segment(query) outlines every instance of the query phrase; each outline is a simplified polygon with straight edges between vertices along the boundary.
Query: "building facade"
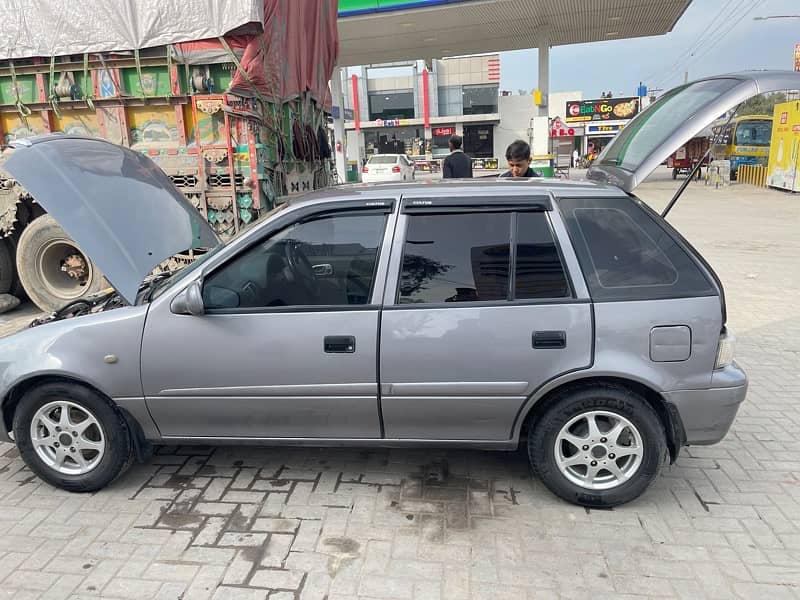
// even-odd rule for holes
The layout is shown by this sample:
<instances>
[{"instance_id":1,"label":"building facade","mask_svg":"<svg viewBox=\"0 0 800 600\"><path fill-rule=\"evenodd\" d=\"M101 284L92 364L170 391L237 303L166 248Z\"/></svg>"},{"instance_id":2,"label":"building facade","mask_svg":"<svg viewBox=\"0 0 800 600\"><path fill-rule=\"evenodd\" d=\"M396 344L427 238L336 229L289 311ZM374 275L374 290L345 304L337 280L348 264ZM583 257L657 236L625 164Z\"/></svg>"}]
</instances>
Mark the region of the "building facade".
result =
<instances>
[{"instance_id":1,"label":"building facade","mask_svg":"<svg viewBox=\"0 0 800 600\"><path fill-rule=\"evenodd\" d=\"M499 105L500 59L498 54L433 60L429 70L423 61L379 66L383 76L367 77L372 68L362 67L350 69L344 85L346 129L348 133L348 159L360 161L376 153L404 153L415 158L439 159L449 155L448 140L454 133L464 137L464 151L476 159L493 159L497 156L495 140L496 128L501 119Z\"/></svg>"}]
</instances>

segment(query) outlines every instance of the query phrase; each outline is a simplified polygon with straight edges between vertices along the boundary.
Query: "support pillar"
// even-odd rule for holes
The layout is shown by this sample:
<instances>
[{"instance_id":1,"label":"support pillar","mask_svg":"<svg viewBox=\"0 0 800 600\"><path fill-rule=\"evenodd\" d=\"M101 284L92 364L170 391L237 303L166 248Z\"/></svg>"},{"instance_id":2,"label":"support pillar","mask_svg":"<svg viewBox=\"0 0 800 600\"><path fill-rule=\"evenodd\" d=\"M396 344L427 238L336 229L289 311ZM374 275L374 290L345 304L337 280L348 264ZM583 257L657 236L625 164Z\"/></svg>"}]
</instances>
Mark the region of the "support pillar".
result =
<instances>
[{"instance_id":1,"label":"support pillar","mask_svg":"<svg viewBox=\"0 0 800 600\"><path fill-rule=\"evenodd\" d=\"M549 44L541 44L538 49L538 89L541 93L541 99L538 105L539 109L538 116L548 116L549 79L549 53L550 49Z\"/></svg>"},{"instance_id":2,"label":"support pillar","mask_svg":"<svg viewBox=\"0 0 800 600\"><path fill-rule=\"evenodd\" d=\"M334 153L337 173L341 182L346 182L347 166L347 138L344 125L345 121L345 105L342 82L342 69L338 67L334 69L331 81L331 90L334 105L339 107L339 114L337 118L334 118L334 132L335 142Z\"/></svg>"}]
</instances>

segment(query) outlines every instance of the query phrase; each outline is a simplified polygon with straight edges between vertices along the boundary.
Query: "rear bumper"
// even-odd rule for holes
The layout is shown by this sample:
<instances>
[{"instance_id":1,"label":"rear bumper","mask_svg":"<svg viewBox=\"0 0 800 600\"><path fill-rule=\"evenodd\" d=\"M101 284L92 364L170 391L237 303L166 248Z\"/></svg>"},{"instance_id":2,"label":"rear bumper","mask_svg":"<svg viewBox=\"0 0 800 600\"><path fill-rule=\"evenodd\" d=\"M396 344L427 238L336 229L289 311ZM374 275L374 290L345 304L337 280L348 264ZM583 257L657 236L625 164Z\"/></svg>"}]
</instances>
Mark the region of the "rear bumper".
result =
<instances>
[{"instance_id":1,"label":"rear bumper","mask_svg":"<svg viewBox=\"0 0 800 600\"><path fill-rule=\"evenodd\" d=\"M748 382L746 374L735 364L715 372L712 378L712 386L716 383L717 387L700 390L686 390L663 393L665 400L675 408L680 418L685 435L685 444L707 445L716 443L723 439L731 427L740 406L746 397Z\"/></svg>"}]
</instances>

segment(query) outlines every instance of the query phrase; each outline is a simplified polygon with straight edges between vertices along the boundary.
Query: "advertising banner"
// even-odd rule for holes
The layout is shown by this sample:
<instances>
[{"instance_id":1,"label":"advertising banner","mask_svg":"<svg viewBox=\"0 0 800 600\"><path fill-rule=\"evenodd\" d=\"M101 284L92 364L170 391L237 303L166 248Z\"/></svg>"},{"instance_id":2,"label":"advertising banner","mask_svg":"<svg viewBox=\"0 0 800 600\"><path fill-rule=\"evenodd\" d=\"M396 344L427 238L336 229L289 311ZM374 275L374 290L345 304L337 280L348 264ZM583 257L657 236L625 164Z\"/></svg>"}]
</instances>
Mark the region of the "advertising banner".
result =
<instances>
[{"instance_id":1,"label":"advertising banner","mask_svg":"<svg viewBox=\"0 0 800 600\"><path fill-rule=\"evenodd\" d=\"M566 103L565 122L570 123L611 120L629 120L639 113L639 97L623 97L606 99L570 101Z\"/></svg>"}]
</instances>

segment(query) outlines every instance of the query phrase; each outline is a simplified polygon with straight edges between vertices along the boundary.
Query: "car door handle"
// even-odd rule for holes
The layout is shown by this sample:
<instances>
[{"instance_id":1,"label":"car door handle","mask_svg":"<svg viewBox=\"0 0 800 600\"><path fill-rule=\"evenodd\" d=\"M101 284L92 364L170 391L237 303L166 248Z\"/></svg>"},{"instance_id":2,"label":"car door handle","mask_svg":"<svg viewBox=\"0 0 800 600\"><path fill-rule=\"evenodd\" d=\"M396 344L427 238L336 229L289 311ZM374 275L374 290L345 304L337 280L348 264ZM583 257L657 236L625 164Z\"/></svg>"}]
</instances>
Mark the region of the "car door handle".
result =
<instances>
[{"instance_id":1,"label":"car door handle","mask_svg":"<svg viewBox=\"0 0 800 600\"><path fill-rule=\"evenodd\" d=\"M533 333L532 346L536 349L561 349L566 348L566 331L537 331Z\"/></svg>"},{"instance_id":2,"label":"car door handle","mask_svg":"<svg viewBox=\"0 0 800 600\"><path fill-rule=\"evenodd\" d=\"M354 336L326 336L324 339L324 353L355 353L356 341Z\"/></svg>"}]
</instances>

